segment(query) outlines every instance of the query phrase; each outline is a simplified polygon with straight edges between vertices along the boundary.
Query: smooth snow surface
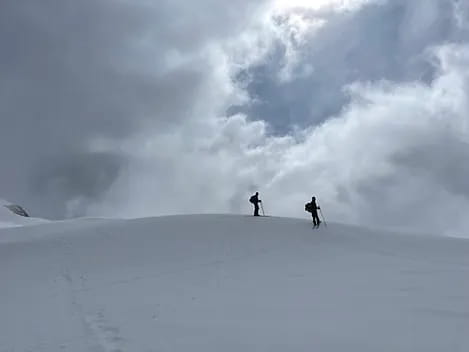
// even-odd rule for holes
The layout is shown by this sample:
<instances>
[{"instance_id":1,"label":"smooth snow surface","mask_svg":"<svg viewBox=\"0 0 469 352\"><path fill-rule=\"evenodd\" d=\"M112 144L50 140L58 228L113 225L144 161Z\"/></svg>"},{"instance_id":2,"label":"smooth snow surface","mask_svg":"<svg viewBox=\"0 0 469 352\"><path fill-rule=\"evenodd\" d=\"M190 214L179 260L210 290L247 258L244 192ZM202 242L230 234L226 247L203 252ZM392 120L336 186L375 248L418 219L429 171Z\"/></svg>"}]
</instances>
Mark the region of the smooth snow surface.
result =
<instances>
[{"instance_id":1,"label":"smooth snow surface","mask_svg":"<svg viewBox=\"0 0 469 352\"><path fill-rule=\"evenodd\" d=\"M194 351L207 352L240 351L397 352L436 352L469 351L469 240L381 233L354 227L333 225L313 231L310 221L280 218L257 218L246 216L205 215L164 217L133 220L80 220L0 230L0 352L35 351L94 351L107 352Z\"/></svg>"}]
</instances>

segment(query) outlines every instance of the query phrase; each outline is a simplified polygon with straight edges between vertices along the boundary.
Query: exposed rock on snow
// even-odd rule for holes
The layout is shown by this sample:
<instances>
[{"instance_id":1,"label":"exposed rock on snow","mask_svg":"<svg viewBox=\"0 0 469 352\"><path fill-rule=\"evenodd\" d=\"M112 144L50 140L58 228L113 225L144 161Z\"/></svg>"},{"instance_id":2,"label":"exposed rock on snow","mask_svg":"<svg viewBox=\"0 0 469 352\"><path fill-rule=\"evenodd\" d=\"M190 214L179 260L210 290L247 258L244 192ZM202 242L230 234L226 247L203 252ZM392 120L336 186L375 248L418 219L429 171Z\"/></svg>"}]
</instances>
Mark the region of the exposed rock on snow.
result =
<instances>
[{"instance_id":1,"label":"exposed rock on snow","mask_svg":"<svg viewBox=\"0 0 469 352\"><path fill-rule=\"evenodd\" d=\"M3 205L14 213L21 216L25 217L29 217L29 215L24 208L18 205L13 204L9 204L7 205Z\"/></svg>"},{"instance_id":2,"label":"exposed rock on snow","mask_svg":"<svg viewBox=\"0 0 469 352\"><path fill-rule=\"evenodd\" d=\"M30 217L26 210L22 207L18 205L14 204L0 198L0 228L5 227L13 227L30 225L34 225L49 222L44 219L34 218Z\"/></svg>"}]
</instances>

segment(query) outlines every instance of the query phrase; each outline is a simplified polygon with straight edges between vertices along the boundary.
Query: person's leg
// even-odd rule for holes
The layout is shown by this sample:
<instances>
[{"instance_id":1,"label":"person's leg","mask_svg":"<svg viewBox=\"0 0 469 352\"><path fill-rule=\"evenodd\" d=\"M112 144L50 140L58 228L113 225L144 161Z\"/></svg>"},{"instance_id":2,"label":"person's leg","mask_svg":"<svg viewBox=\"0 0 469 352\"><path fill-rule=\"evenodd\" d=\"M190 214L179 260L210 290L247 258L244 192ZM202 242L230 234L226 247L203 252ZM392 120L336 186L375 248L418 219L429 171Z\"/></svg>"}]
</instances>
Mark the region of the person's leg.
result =
<instances>
[{"instance_id":1,"label":"person's leg","mask_svg":"<svg viewBox=\"0 0 469 352\"><path fill-rule=\"evenodd\" d=\"M254 216L259 216L259 206L260 205L256 204L254 206Z\"/></svg>"},{"instance_id":2,"label":"person's leg","mask_svg":"<svg viewBox=\"0 0 469 352\"><path fill-rule=\"evenodd\" d=\"M320 222L317 212L316 212L314 213L313 214L313 221L315 226L319 226Z\"/></svg>"}]
</instances>

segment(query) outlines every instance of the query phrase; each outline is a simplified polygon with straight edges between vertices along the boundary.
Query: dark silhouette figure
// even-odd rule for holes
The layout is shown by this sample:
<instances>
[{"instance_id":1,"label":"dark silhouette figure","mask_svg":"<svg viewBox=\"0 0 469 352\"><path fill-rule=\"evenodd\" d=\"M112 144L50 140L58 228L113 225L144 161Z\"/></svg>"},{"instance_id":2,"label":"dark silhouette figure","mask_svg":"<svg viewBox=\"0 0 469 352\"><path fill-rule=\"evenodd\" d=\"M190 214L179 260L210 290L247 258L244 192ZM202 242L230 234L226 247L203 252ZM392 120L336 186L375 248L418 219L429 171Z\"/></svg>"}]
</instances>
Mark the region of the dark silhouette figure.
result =
<instances>
[{"instance_id":1,"label":"dark silhouette figure","mask_svg":"<svg viewBox=\"0 0 469 352\"><path fill-rule=\"evenodd\" d=\"M315 197L312 197L312 198L311 202L306 204L305 206L305 210L311 213L313 220L314 227L315 226L319 226L321 222L319 218L317 210L321 208L317 206Z\"/></svg>"},{"instance_id":2,"label":"dark silhouette figure","mask_svg":"<svg viewBox=\"0 0 469 352\"><path fill-rule=\"evenodd\" d=\"M258 197L259 195L257 191L255 194L256 195L251 196L249 200L254 206L254 216L259 216L259 203L262 202Z\"/></svg>"}]
</instances>

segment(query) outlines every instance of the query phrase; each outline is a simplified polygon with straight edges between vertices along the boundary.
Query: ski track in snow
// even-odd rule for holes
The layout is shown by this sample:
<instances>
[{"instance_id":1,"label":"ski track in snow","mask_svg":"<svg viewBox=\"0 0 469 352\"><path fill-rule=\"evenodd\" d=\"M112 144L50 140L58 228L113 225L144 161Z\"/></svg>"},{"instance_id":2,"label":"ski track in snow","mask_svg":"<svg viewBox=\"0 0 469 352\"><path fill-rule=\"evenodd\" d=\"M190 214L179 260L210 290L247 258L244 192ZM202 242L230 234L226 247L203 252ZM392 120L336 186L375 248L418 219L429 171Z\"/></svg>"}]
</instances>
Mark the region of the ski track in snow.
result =
<instances>
[{"instance_id":1,"label":"ski track in snow","mask_svg":"<svg viewBox=\"0 0 469 352\"><path fill-rule=\"evenodd\" d=\"M61 276L66 284L68 293L67 294L70 300L70 308L77 317L83 324L83 333L86 338L90 351L103 352L122 352L126 351L124 344L124 340L120 335L119 328L112 326L107 322L103 310L93 315L87 315L84 311L82 306L79 302L77 296L78 292L86 291L86 275L80 274L77 281L73 279L68 263L71 258L76 258L77 254L74 251L70 242L66 239L61 239L61 243L62 251L64 256L62 272ZM63 344L59 347L63 350L67 350L67 345ZM76 288L76 281L79 283Z\"/></svg>"},{"instance_id":2,"label":"ski track in snow","mask_svg":"<svg viewBox=\"0 0 469 352\"><path fill-rule=\"evenodd\" d=\"M86 323L99 345L103 352L122 352L126 351L124 343L125 342L120 333L119 328L109 325L106 320L103 312L100 312L94 316L90 316L86 317Z\"/></svg>"}]
</instances>

